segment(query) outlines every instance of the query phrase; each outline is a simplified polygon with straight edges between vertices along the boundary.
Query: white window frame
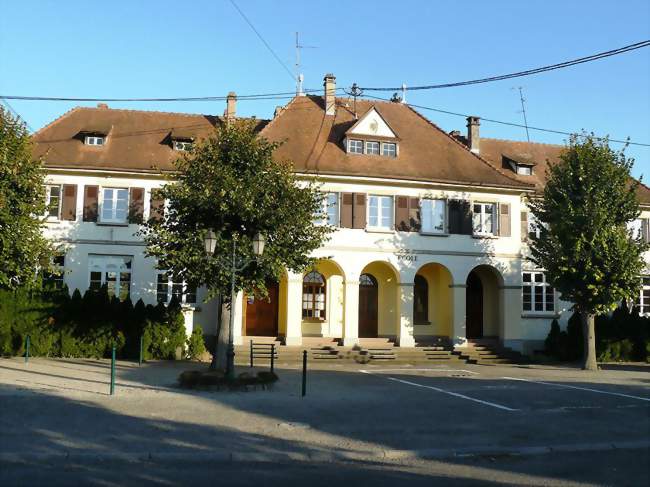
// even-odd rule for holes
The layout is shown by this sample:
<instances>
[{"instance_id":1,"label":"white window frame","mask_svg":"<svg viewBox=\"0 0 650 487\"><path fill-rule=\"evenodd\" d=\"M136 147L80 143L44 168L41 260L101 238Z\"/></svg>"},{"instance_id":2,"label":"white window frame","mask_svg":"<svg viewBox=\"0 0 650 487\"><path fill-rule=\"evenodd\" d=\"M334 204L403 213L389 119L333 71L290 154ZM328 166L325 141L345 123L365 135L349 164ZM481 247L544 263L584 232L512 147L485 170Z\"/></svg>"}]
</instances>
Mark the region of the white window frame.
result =
<instances>
[{"instance_id":1,"label":"white window frame","mask_svg":"<svg viewBox=\"0 0 650 487\"><path fill-rule=\"evenodd\" d=\"M124 224L128 223L130 192L128 188L120 187L101 187L101 201L99 210L100 214L100 222L105 223L113 223ZM123 219L117 217L117 204L118 198L116 197L118 191L126 191L126 204L125 215ZM108 190L114 191L114 196L111 200L111 215L107 219L104 215L104 210L106 206L105 192Z\"/></svg>"},{"instance_id":2,"label":"white window frame","mask_svg":"<svg viewBox=\"0 0 650 487\"><path fill-rule=\"evenodd\" d=\"M635 239L639 238L643 236L643 218L637 218L627 223L627 227L628 231L631 235L631 238Z\"/></svg>"},{"instance_id":3,"label":"white window frame","mask_svg":"<svg viewBox=\"0 0 650 487\"><path fill-rule=\"evenodd\" d=\"M193 144L191 141L179 140L174 140L172 141L173 145L173 149L177 151L187 151L192 149Z\"/></svg>"},{"instance_id":4,"label":"white window frame","mask_svg":"<svg viewBox=\"0 0 650 487\"><path fill-rule=\"evenodd\" d=\"M88 288L91 289L92 277L92 272L98 272L101 274L99 283L100 287L108 282L108 273L114 272L116 274L115 279L115 288L120 292L123 285L122 274L128 274L127 295L131 295L133 271L133 256L121 255L97 255L91 254L88 258Z\"/></svg>"},{"instance_id":5,"label":"white window frame","mask_svg":"<svg viewBox=\"0 0 650 487\"><path fill-rule=\"evenodd\" d=\"M527 270L522 272L522 312L525 314L547 314L552 315L556 314L557 306L555 289L546 280L546 276L544 272L539 270ZM536 297L537 295L536 288L542 288L542 295L541 300L542 306L541 310L536 309L537 302ZM525 308L526 305L524 301L524 289L530 289L530 309ZM549 293L549 288L552 293L552 309L548 309L548 304L547 297ZM526 274L530 274L530 281L524 281L524 277ZM536 276L541 276L541 281L536 281Z\"/></svg>"},{"instance_id":6,"label":"white window frame","mask_svg":"<svg viewBox=\"0 0 650 487\"><path fill-rule=\"evenodd\" d=\"M383 142L381 145L381 155L385 157L389 157L393 158L397 157L397 143L391 142ZM386 153L385 148L390 146L393 148L393 152L392 150L391 153Z\"/></svg>"},{"instance_id":7,"label":"white window frame","mask_svg":"<svg viewBox=\"0 0 650 487\"><path fill-rule=\"evenodd\" d=\"M105 145L106 139L106 137L102 135L86 135L84 141L85 145L94 146L101 146Z\"/></svg>"},{"instance_id":8,"label":"white window frame","mask_svg":"<svg viewBox=\"0 0 650 487\"><path fill-rule=\"evenodd\" d=\"M52 258L52 265L56 267L57 271L52 273L48 273L45 277L47 282L53 284L55 289L62 289L65 284L65 254L61 254Z\"/></svg>"},{"instance_id":9,"label":"white window frame","mask_svg":"<svg viewBox=\"0 0 650 487\"><path fill-rule=\"evenodd\" d=\"M378 141L365 141L364 146L364 150L365 154L370 155L377 155L377 156L381 154L381 143ZM376 145L376 152L370 152L369 147L372 143L373 147Z\"/></svg>"},{"instance_id":10,"label":"white window frame","mask_svg":"<svg viewBox=\"0 0 650 487\"><path fill-rule=\"evenodd\" d=\"M640 288L637 302L635 303L639 308L639 314L643 316L650 316L650 275L641 276L641 284ZM649 292L647 297L644 295L644 291Z\"/></svg>"},{"instance_id":11,"label":"white window frame","mask_svg":"<svg viewBox=\"0 0 650 487\"><path fill-rule=\"evenodd\" d=\"M63 188L61 184L46 184L46 214L47 219L54 220L60 220L61 218L62 199L63 193ZM57 213L55 216L50 214L51 190L53 188L58 188L59 192L58 199L58 204Z\"/></svg>"},{"instance_id":12,"label":"white window frame","mask_svg":"<svg viewBox=\"0 0 650 487\"><path fill-rule=\"evenodd\" d=\"M348 153L353 154L363 154L364 152L364 144L363 140L357 139L348 139ZM356 148L358 144L360 144L360 148L359 146L360 151L357 151L352 149L353 145L353 143Z\"/></svg>"},{"instance_id":13,"label":"white window frame","mask_svg":"<svg viewBox=\"0 0 650 487\"><path fill-rule=\"evenodd\" d=\"M371 230L390 231L394 230L394 216L395 209L394 196L371 194L367 196L367 229ZM376 197L377 205L377 225L373 225L371 222L371 213L370 215L371 201ZM388 226L385 226L381 224L384 219L384 209L382 203L384 201L389 201L390 203L389 207L386 211L388 212Z\"/></svg>"},{"instance_id":14,"label":"white window frame","mask_svg":"<svg viewBox=\"0 0 650 487\"><path fill-rule=\"evenodd\" d=\"M156 301L159 303L169 304L174 294L174 286L181 286L182 288L180 295L180 304L188 306L195 306L197 303L197 294L198 288L195 288L193 293L185 280L175 281L172 275L167 271L158 271L156 275ZM159 276L167 276L166 284L166 297L164 301L159 300L160 293L158 286L160 283ZM194 301L188 300L189 296L194 296Z\"/></svg>"},{"instance_id":15,"label":"white window frame","mask_svg":"<svg viewBox=\"0 0 650 487\"><path fill-rule=\"evenodd\" d=\"M528 176L532 175L533 171L533 170L532 166L517 164L516 167L516 171L518 175Z\"/></svg>"},{"instance_id":16,"label":"white window frame","mask_svg":"<svg viewBox=\"0 0 650 487\"><path fill-rule=\"evenodd\" d=\"M447 200L439 198L420 198L421 226L420 234L445 234L447 226ZM438 203L442 203L442 225L440 229L436 229L433 218L435 214L435 207ZM425 216L426 212L425 207L429 206L431 217ZM431 228L426 228L426 223L428 219L431 224ZM431 202L430 206L424 203L426 202Z\"/></svg>"},{"instance_id":17,"label":"white window frame","mask_svg":"<svg viewBox=\"0 0 650 487\"><path fill-rule=\"evenodd\" d=\"M472 203L472 220L473 234L477 236L495 236L498 232L498 204L494 202L483 202L477 201ZM490 206L492 207L492 228L489 232L485 229L488 213L485 209ZM481 211L478 214L475 210L476 205L480 206ZM478 229L476 223L477 223L476 218L478 215Z\"/></svg>"}]
</instances>

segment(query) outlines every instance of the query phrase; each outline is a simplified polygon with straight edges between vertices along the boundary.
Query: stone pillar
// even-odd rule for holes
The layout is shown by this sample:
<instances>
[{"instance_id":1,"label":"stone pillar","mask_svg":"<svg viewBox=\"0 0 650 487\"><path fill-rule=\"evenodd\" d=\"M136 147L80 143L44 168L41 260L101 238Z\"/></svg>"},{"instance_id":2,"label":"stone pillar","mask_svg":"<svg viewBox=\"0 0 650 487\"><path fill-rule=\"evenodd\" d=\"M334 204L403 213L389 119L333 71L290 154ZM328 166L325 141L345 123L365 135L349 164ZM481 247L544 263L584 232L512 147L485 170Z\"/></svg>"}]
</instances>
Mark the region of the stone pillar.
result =
<instances>
[{"instance_id":1,"label":"stone pillar","mask_svg":"<svg viewBox=\"0 0 650 487\"><path fill-rule=\"evenodd\" d=\"M415 347L414 332L414 319L413 315L414 299L414 283L403 282L399 284L400 298L400 307L399 328L397 340L400 347Z\"/></svg>"},{"instance_id":2,"label":"stone pillar","mask_svg":"<svg viewBox=\"0 0 650 487\"><path fill-rule=\"evenodd\" d=\"M243 328L244 324L243 307L243 292L241 291L237 293L235 302L233 308L234 312L233 329L233 341L234 345L243 345Z\"/></svg>"},{"instance_id":3,"label":"stone pillar","mask_svg":"<svg viewBox=\"0 0 650 487\"><path fill-rule=\"evenodd\" d=\"M288 273L287 282L287 293L286 314L287 320L286 327L285 344L292 346L300 346L302 343L302 290L303 278L302 274Z\"/></svg>"},{"instance_id":4,"label":"stone pillar","mask_svg":"<svg viewBox=\"0 0 650 487\"><path fill-rule=\"evenodd\" d=\"M359 344L358 331L358 321L359 287L358 276L353 280L347 279L344 283L344 304L343 337L343 346L353 346Z\"/></svg>"},{"instance_id":5,"label":"stone pillar","mask_svg":"<svg viewBox=\"0 0 650 487\"><path fill-rule=\"evenodd\" d=\"M510 340L521 340L521 329L522 297L522 287L518 285L506 285L501 288L500 311L500 316L501 320L499 333L501 341L505 343Z\"/></svg>"},{"instance_id":6,"label":"stone pillar","mask_svg":"<svg viewBox=\"0 0 650 487\"><path fill-rule=\"evenodd\" d=\"M451 284L452 304L452 346L467 346L466 329L466 284Z\"/></svg>"}]
</instances>

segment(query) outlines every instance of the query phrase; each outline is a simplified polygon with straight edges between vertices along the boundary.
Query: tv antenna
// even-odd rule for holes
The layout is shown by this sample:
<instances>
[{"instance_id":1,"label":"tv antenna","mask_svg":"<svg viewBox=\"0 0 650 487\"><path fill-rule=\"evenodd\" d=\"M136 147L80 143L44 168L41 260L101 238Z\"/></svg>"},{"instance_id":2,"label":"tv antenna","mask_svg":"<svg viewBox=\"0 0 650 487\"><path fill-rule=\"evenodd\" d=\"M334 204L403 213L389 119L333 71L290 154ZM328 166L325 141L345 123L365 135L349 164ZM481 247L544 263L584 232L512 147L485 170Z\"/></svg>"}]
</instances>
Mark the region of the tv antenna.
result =
<instances>
[{"instance_id":1,"label":"tv antenna","mask_svg":"<svg viewBox=\"0 0 650 487\"><path fill-rule=\"evenodd\" d=\"M524 125L526 130L527 141L530 142L529 131L527 122L527 118L525 104L525 99L523 96L523 87L519 86L519 87L515 88L518 89L520 97L520 101L522 109L520 112L523 116L524 121ZM512 89L515 89L514 86Z\"/></svg>"},{"instance_id":2,"label":"tv antenna","mask_svg":"<svg viewBox=\"0 0 650 487\"><path fill-rule=\"evenodd\" d=\"M301 49L314 49L318 46L309 46L300 44L299 36L299 32L295 32L295 37L296 61L295 65L296 71L296 81L297 79L296 94L298 96L304 96L303 87L304 76L301 70Z\"/></svg>"}]
</instances>

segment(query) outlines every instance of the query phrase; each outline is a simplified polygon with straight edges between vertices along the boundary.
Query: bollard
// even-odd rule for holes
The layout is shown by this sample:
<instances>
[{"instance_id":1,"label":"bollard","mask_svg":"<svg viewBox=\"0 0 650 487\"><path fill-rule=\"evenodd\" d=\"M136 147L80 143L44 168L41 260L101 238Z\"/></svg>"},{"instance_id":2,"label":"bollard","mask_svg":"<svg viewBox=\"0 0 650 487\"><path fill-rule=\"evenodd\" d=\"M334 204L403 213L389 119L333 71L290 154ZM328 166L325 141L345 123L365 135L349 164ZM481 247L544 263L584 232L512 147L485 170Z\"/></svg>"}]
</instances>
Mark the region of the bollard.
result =
<instances>
[{"instance_id":1,"label":"bollard","mask_svg":"<svg viewBox=\"0 0 650 487\"><path fill-rule=\"evenodd\" d=\"M251 339L249 343L250 345L250 367L253 368L254 362L254 355L253 346L253 342Z\"/></svg>"},{"instance_id":2,"label":"bollard","mask_svg":"<svg viewBox=\"0 0 650 487\"><path fill-rule=\"evenodd\" d=\"M303 364L302 385L302 392L301 396L304 397L306 394L306 383L307 363L307 352L305 349L303 352Z\"/></svg>"},{"instance_id":3,"label":"bollard","mask_svg":"<svg viewBox=\"0 0 650 487\"><path fill-rule=\"evenodd\" d=\"M30 337L31 336L27 335L25 341L25 363L28 363L29 359L30 347Z\"/></svg>"},{"instance_id":4,"label":"bollard","mask_svg":"<svg viewBox=\"0 0 650 487\"><path fill-rule=\"evenodd\" d=\"M143 336L141 336L140 339L139 359L139 366L141 366L143 361Z\"/></svg>"},{"instance_id":5,"label":"bollard","mask_svg":"<svg viewBox=\"0 0 650 487\"><path fill-rule=\"evenodd\" d=\"M272 344L271 347L271 353L270 370L272 374L274 371L274 362L275 348L275 344Z\"/></svg>"},{"instance_id":6,"label":"bollard","mask_svg":"<svg viewBox=\"0 0 650 487\"><path fill-rule=\"evenodd\" d=\"M111 362L111 367L110 388L110 395L114 395L115 383L115 363L116 349L114 345L113 345L112 349Z\"/></svg>"}]
</instances>

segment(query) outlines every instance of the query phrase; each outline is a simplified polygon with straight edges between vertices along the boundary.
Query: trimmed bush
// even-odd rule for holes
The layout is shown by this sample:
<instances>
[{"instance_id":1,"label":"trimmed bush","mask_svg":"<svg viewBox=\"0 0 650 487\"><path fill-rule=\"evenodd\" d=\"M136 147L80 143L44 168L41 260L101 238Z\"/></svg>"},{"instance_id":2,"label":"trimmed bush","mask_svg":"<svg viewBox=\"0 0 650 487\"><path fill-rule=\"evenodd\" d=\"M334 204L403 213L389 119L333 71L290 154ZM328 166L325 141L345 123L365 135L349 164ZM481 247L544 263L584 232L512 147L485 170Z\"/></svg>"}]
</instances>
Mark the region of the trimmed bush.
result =
<instances>
[{"instance_id":1,"label":"trimmed bush","mask_svg":"<svg viewBox=\"0 0 650 487\"><path fill-rule=\"evenodd\" d=\"M187 353L189 358L193 360L199 359L206 351L203 335L203 330L199 327L195 327L192 332L191 336L187 340Z\"/></svg>"}]
</instances>

